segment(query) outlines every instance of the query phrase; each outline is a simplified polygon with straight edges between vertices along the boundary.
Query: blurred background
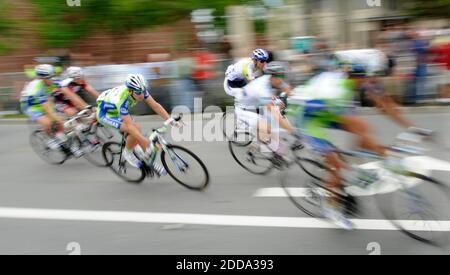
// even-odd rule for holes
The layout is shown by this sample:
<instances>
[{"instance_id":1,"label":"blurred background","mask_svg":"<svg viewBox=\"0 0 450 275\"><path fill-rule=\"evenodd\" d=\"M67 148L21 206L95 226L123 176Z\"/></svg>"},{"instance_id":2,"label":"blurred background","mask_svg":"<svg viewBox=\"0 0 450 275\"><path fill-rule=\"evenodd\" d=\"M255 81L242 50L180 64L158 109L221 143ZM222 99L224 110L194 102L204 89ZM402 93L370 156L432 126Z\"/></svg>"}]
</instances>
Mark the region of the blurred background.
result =
<instances>
[{"instance_id":1,"label":"blurred background","mask_svg":"<svg viewBox=\"0 0 450 275\"><path fill-rule=\"evenodd\" d=\"M379 49L388 57L388 65L383 75L383 83L387 93L403 105L448 104L450 100L450 0L429 1L409 0L230 0L172 0L168 1L140 0L0 0L0 114L15 114L20 112L17 101L24 84L33 77L32 67L40 63L52 63L62 70L70 65L84 67L87 79L99 92L120 84L128 73L143 73L150 83L153 96L169 110L178 105L185 105L195 112L193 104L195 96L203 98L203 108L209 105L221 106L232 105L232 99L226 96L222 87L225 69L236 59L249 56L254 48L261 47L271 51L274 59L289 62L292 70L291 83L299 86L319 72L329 69L329 62L334 52L352 49ZM144 105L139 105L135 113L146 114L151 111ZM359 100L363 106L369 105L362 93Z\"/></svg>"}]
</instances>

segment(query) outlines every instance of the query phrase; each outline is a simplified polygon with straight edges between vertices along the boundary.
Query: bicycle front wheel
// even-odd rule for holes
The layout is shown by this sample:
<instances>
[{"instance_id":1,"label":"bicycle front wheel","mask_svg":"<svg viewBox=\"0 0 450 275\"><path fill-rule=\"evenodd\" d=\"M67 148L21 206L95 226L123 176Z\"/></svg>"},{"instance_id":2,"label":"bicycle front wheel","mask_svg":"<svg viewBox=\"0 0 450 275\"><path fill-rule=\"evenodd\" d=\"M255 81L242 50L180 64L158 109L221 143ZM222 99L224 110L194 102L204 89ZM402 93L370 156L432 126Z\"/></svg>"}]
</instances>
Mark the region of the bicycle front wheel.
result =
<instances>
[{"instance_id":1,"label":"bicycle front wheel","mask_svg":"<svg viewBox=\"0 0 450 275\"><path fill-rule=\"evenodd\" d=\"M258 175L264 175L269 173L274 167L271 159L273 155L269 149L264 147L267 151L266 153L261 152L261 148L260 144L253 135L247 132L237 132L236 139L232 141L229 141L229 149L235 161L242 167L246 170L253 174Z\"/></svg>"},{"instance_id":2,"label":"bicycle front wheel","mask_svg":"<svg viewBox=\"0 0 450 275\"><path fill-rule=\"evenodd\" d=\"M144 180L146 175L143 169L136 168L130 165L122 156L122 144L115 142L108 142L103 145L102 151L105 164L118 176L122 179L128 182L133 183L140 183Z\"/></svg>"},{"instance_id":3,"label":"bicycle front wheel","mask_svg":"<svg viewBox=\"0 0 450 275\"><path fill-rule=\"evenodd\" d=\"M168 173L174 180L188 189L200 191L205 189L209 183L209 173L205 165L199 157L189 150L183 147L175 145L167 145L167 151L162 151L161 156L161 160L164 167Z\"/></svg>"},{"instance_id":4,"label":"bicycle front wheel","mask_svg":"<svg viewBox=\"0 0 450 275\"><path fill-rule=\"evenodd\" d=\"M52 149L47 146L48 138L46 134L41 130L35 130L30 136L30 144L33 149L38 156L43 160L53 165L61 165L66 161L68 157L66 153L59 149Z\"/></svg>"},{"instance_id":5,"label":"bicycle front wheel","mask_svg":"<svg viewBox=\"0 0 450 275\"><path fill-rule=\"evenodd\" d=\"M427 176L411 173L404 177L403 181L398 183L397 187L397 191L386 194L381 193L377 195L377 201L380 209L384 216L391 221L393 225L412 238L428 244L439 246L444 246L448 244L448 235L450 215L449 210L449 191L448 187L436 180Z\"/></svg>"}]
</instances>

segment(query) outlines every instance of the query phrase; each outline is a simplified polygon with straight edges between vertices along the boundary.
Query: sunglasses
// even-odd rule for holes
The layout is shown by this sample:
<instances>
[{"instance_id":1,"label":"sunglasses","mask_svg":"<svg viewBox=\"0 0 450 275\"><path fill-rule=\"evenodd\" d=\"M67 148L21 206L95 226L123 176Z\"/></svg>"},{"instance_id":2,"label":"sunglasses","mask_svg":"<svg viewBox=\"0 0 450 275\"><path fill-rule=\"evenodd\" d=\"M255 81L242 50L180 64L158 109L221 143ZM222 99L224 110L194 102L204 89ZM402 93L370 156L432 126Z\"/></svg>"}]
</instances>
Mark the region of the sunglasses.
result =
<instances>
[{"instance_id":1,"label":"sunglasses","mask_svg":"<svg viewBox=\"0 0 450 275\"><path fill-rule=\"evenodd\" d=\"M134 94L139 96L140 95L144 92L143 91L139 91L133 90L132 91Z\"/></svg>"}]
</instances>

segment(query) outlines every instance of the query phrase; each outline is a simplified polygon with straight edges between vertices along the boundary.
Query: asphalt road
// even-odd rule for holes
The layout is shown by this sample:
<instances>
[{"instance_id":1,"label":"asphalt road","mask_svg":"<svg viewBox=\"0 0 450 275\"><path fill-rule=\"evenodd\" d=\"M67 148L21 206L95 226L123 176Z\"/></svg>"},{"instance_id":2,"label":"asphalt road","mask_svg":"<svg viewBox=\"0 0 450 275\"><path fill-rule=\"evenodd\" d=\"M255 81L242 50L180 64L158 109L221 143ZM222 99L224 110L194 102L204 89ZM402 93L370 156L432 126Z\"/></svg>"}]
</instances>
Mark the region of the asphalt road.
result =
<instances>
[{"instance_id":1,"label":"asphalt road","mask_svg":"<svg viewBox=\"0 0 450 275\"><path fill-rule=\"evenodd\" d=\"M96 168L83 159L69 161L61 166L51 166L40 160L34 153L28 143L30 127L26 125L0 125L0 254L71 254L71 243L79 246L81 254L291 254L369 254L368 245L374 242L380 244L381 254L450 254L450 247L438 248L415 241L395 230L371 229L356 230L349 232L331 228L329 223L310 219L296 208L286 197L259 197L254 195L263 188L279 188L279 175L277 171L263 177L250 175L233 161L226 142L183 142L177 143L192 149L206 164L211 175L211 186L205 191L200 193L187 190L168 177L148 180L139 186L125 183L107 169ZM449 113L410 115L411 119L419 125L439 130L441 135L449 138L446 146L450 145L450 110ZM402 130L381 116L366 116L384 143L388 143ZM377 210L373 197L363 197L363 206L365 212L364 219L385 219ZM433 159L450 161L450 151L440 148L428 152ZM435 177L450 184L450 162L447 171L433 171ZM349 135L335 133L336 142L343 146L350 143ZM161 122L146 122L142 124L145 131L157 126ZM294 225L290 223L289 218L304 218ZM299 180L307 180L306 175L298 173Z\"/></svg>"}]
</instances>

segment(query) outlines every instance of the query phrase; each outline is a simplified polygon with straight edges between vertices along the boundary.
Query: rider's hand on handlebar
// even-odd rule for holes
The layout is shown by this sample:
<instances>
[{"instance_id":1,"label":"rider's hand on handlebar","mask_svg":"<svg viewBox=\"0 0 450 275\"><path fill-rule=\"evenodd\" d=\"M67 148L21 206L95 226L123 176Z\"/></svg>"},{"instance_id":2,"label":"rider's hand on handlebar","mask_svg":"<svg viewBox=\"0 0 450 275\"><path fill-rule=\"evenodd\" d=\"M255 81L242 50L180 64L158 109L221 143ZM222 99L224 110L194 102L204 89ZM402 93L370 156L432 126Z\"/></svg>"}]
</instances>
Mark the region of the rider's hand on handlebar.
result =
<instances>
[{"instance_id":1,"label":"rider's hand on handlebar","mask_svg":"<svg viewBox=\"0 0 450 275\"><path fill-rule=\"evenodd\" d=\"M179 121L174 120L176 119L170 118L165 122L165 125L171 125L172 127L181 128L182 128L182 123Z\"/></svg>"},{"instance_id":2,"label":"rider's hand on handlebar","mask_svg":"<svg viewBox=\"0 0 450 275\"><path fill-rule=\"evenodd\" d=\"M278 106L282 109L284 109L286 107L283 101L279 98L274 96L272 99L274 106Z\"/></svg>"}]
</instances>

